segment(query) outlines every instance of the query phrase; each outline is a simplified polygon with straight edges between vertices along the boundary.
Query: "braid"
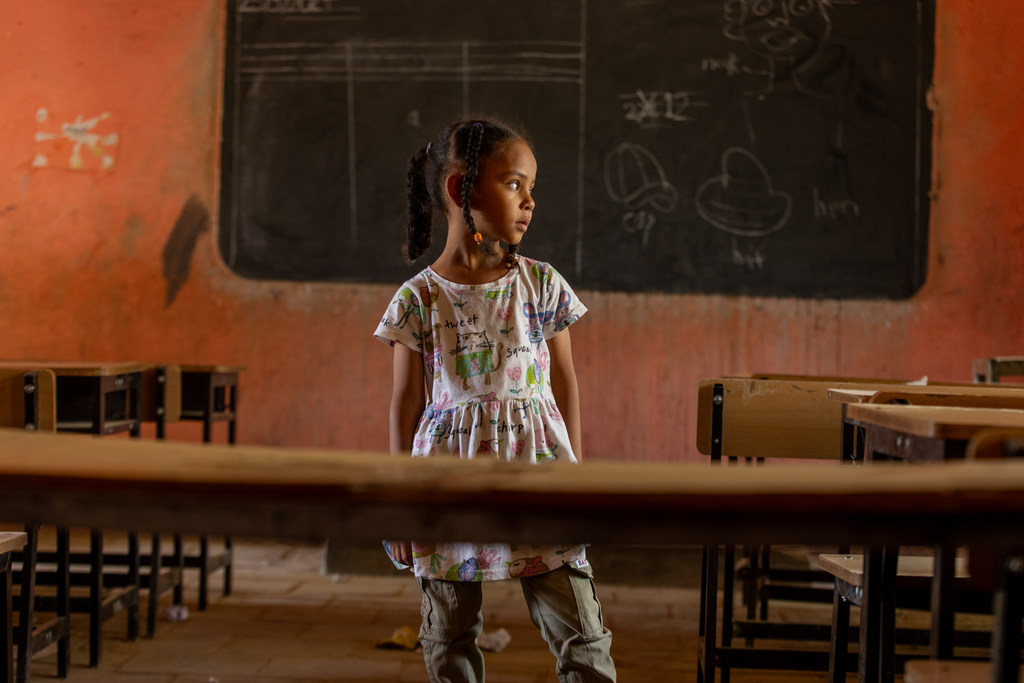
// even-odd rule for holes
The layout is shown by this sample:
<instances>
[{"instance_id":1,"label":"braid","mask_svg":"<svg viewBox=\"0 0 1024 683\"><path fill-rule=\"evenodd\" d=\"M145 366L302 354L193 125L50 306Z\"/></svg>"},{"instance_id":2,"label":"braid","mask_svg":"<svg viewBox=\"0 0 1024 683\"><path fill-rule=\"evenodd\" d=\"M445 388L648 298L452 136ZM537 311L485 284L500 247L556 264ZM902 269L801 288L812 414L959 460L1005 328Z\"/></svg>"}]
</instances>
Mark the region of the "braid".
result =
<instances>
[{"instance_id":1,"label":"braid","mask_svg":"<svg viewBox=\"0 0 1024 683\"><path fill-rule=\"evenodd\" d=\"M462 205L463 215L470 232L479 245L482 238L476 230L474 220L471 214L471 198L479 168L479 158L481 145L484 134L484 124L477 122L471 126L465 157L466 170L462 188Z\"/></svg>"},{"instance_id":2,"label":"braid","mask_svg":"<svg viewBox=\"0 0 1024 683\"><path fill-rule=\"evenodd\" d=\"M428 160L428 147L420 150L410 159L407 177L407 217L406 236L403 252L409 261L414 261L429 249L432 242L433 224L433 208L426 178L425 168Z\"/></svg>"},{"instance_id":3,"label":"braid","mask_svg":"<svg viewBox=\"0 0 1024 683\"><path fill-rule=\"evenodd\" d=\"M518 252L519 244L509 244L506 252L505 263L510 268L514 266L518 263Z\"/></svg>"}]
</instances>

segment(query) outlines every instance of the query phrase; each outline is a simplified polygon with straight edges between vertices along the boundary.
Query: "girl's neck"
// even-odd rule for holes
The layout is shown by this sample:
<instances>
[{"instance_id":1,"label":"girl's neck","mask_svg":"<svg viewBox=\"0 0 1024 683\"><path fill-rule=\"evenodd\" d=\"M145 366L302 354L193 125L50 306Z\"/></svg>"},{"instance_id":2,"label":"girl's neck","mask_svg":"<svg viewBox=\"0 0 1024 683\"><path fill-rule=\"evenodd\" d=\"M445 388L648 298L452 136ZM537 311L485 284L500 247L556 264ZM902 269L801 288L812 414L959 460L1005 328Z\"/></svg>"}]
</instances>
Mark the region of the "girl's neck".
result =
<instances>
[{"instance_id":1,"label":"girl's neck","mask_svg":"<svg viewBox=\"0 0 1024 683\"><path fill-rule=\"evenodd\" d=\"M475 242L466 225L460 220L461 216L449 215L449 229L444 249L441 254L431 267L438 275L451 282L469 285L486 284L498 280L508 272L509 268L505 260L505 253L498 243L491 240L486 241L483 248Z\"/></svg>"},{"instance_id":2,"label":"girl's neck","mask_svg":"<svg viewBox=\"0 0 1024 683\"><path fill-rule=\"evenodd\" d=\"M431 266L436 273L445 279L455 283L471 285L484 284L496 281L508 273L509 269L504 257L504 252L499 248L497 254L485 254L474 246L477 254L449 254L447 248Z\"/></svg>"}]
</instances>

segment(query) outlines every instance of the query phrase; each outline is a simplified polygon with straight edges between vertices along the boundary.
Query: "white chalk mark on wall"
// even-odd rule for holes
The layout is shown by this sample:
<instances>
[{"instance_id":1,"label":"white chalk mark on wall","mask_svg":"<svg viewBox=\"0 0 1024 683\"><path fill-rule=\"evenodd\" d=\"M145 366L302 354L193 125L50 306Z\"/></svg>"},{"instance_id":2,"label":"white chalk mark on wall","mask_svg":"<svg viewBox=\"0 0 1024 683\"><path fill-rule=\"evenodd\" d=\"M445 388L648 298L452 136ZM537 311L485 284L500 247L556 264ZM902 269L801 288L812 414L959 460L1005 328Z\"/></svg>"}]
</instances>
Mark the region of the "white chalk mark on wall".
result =
<instances>
[{"instance_id":1,"label":"white chalk mark on wall","mask_svg":"<svg viewBox=\"0 0 1024 683\"><path fill-rule=\"evenodd\" d=\"M86 120L80 113L74 121L61 123L55 130L38 130L35 136L37 148L32 165L38 168L53 166L52 160L67 158L67 168L74 170L112 170L115 164L115 152L120 140L117 133L101 131L102 123L110 119L111 115L105 112ZM35 117L38 124L47 125L51 118L47 108L38 108Z\"/></svg>"}]
</instances>

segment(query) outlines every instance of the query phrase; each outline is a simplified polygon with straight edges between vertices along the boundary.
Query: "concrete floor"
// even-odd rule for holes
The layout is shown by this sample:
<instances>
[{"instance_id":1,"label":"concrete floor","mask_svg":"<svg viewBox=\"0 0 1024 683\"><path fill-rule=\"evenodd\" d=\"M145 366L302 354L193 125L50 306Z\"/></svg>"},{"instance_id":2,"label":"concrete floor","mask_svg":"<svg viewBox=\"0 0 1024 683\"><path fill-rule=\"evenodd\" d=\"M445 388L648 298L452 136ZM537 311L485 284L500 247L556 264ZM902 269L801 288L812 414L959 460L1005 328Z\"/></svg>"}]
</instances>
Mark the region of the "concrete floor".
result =
<instances>
[{"instance_id":1,"label":"concrete floor","mask_svg":"<svg viewBox=\"0 0 1024 683\"><path fill-rule=\"evenodd\" d=\"M170 596L163 597L155 639L125 640L125 620L119 615L105 624L101 666L89 669L86 615L74 616L71 682L84 683L261 683L348 681L371 682L427 681L420 653L374 647L403 625L415 630L419 623L419 590L409 575L391 571L379 575L325 574L325 546L236 539L233 594L222 597L220 574L215 575L208 609L196 610L196 571L189 571L186 576L188 619L170 622L165 614ZM598 588L608 625L614 632L613 652L621 681L644 683L656 681L696 681L698 590L693 587L640 587L601 583L598 565ZM512 638L504 651L486 653L487 680L496 683L556 683L553 658L530 621L517 581L485 584L485 632L505 628ZM733 671L732 682L826 681L826 675L790 672ZM783 619L809 619L828 624L830 607L779 604L772 617ZM56 674L55 655L45 651L32 660L33 680L53 680Z\"/></svg>"}]
</instances>

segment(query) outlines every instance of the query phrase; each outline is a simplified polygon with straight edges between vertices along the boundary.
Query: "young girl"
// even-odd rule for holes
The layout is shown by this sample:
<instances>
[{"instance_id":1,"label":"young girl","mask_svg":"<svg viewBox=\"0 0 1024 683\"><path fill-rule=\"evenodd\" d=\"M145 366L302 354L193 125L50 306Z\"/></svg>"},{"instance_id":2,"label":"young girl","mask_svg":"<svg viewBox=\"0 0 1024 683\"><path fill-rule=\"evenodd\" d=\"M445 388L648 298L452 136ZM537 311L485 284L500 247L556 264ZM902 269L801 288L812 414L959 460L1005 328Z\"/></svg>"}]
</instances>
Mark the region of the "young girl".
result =
<instances>
[{"instance_id":1,"label":"young girl","mask_svg":"<svg viewBox=\"0 0 1024 683\"><path fill-rule=\"evenodd\" d=\"M445 247L437 260L399 288L374 335L394 348L393 391L390 413L390 450L419 456L489 457L538 463L559 460L576 463L581 453L578 395L568 328L587 310L559 274L549 264L517 256L517 247L532 221L537 163L525 137L504 124L473 119L452 124L411 158L408 176L409 219L405 253L412 262L430 248L434 218L444 216L448 229ZM604 626L584 545L549 547L501 544L391 542L385 544L396 566L413 568L423 594L420 636L430 681L484 681L484 661L476 640L482 631L481 582L519 577L532 619L557 658L557 677L564 682L615 681L615 669L609 652L612 633Z\"/></svg>"}]
</instances>

